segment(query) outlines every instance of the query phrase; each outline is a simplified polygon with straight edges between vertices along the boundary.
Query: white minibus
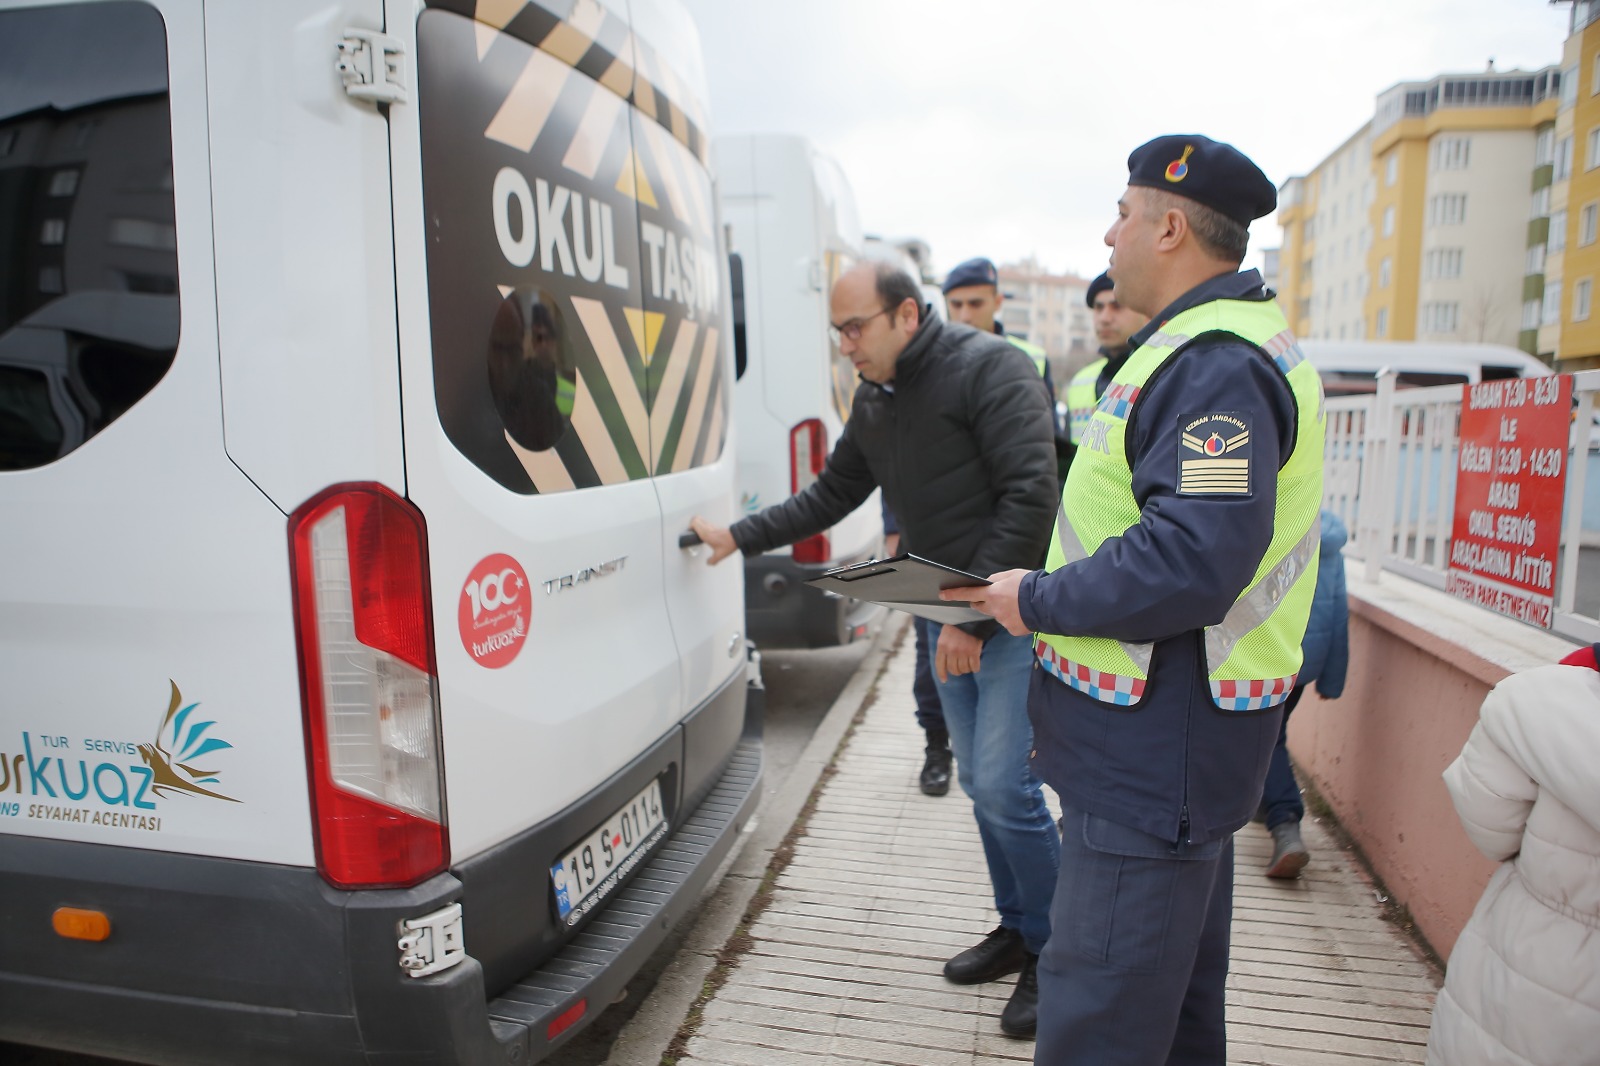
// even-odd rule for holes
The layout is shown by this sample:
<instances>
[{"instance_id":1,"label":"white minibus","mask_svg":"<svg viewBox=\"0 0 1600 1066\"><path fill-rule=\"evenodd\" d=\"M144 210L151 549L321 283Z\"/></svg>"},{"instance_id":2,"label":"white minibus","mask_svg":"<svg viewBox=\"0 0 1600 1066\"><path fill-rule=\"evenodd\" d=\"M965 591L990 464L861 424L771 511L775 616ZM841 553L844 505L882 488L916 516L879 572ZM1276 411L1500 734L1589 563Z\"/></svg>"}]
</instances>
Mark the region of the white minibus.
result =
<instances>
[{"instance_id":1,"label":"white minibus","mask_svg":"<svg viewBox=\"0 0 1600 1066\"><path fill-rule=\"evenodd\" d=\"M753 808L760 778L760 702L744 627L742 575L678 546L690 514L736 518L731 407L734 377L725 250L714 204L697 34L676 0L107 0L67 3L0 0L0 679L0 1040L158 1063L534 1063L601 1013L703 890Z\"/></svg>"},{"instance_id":2,"label":"white minibus","mask_svg":"<svg viewBox=\"0 0 1600 1066\"><path fill-rule=\"evenodd\" d=\"M854 367L828 338L828 300L833 281L862 255L863 240L851 186L838 164L800 136L764 134L721 137L713 144L719 194L731 241L737 343L744 360L737 388L738 478L742 512L753 513L804 489L816 479L843 430L859 380ZM883 615L882 607L820 591L802 583L829 569L874 558L883 544L883 522L877 493L834 527L789 547L745 559L746 615L751 637L761 648L819 647L843 644L866 635Z\"/></svg>"}]
</instances>

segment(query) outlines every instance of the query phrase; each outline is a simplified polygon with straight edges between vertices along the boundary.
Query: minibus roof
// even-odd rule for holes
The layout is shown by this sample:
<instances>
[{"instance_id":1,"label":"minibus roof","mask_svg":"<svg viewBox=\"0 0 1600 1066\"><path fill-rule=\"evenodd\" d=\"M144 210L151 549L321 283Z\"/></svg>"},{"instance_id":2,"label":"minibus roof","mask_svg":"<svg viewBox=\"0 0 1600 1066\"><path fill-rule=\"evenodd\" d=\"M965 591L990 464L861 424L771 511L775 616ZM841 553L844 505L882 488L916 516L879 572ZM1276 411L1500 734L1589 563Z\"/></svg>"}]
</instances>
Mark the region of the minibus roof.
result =
<instances>
[{"instance_id":1,"label":"minibus roof","mask_svg":"<svg viewBox=\"0 0 1600 1066\"><path fill-rule=\"evenodd\" d=\"M1540 376L1553 372L1537 359L1518 349L1499 344L1316 340L1302 339L1300 344L1310 362L1322 374L1377 373L1387 367L1398 372L1461 373L1473 380L1514 376ZM1483 373L1484 368L1493 368L1488 374Z\"/></svg>"}]
</instances>

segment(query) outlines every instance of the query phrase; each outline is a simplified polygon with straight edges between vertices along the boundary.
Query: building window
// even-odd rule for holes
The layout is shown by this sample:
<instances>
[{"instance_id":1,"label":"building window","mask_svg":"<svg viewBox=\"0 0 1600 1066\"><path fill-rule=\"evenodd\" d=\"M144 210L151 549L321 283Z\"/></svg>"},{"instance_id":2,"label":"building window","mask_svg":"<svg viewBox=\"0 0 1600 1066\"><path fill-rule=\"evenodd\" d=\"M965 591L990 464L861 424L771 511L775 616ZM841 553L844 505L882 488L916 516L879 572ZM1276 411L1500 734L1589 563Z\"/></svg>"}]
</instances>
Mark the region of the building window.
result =
<instances>
[{"instance_id":1,"label":"building window","mask_svg":"<svg viewBox=\"0 0 1600 1066\"><path fill-rule=\"evenodd\" d=\"M1578 243L1580 247L1595 243L1597 237L1597 228L1600 228L1600 203L1591 202L1583 207L1580 212Z\"/></svg>"},{"instance_id":2,"label":"building window","mask_svg":"<svg viewBox=\"0 0 1600 1066\"><path fill-rule=\"evenodd\" d=\"M1540 321L1541 325L1550 325L1559 323L1562 288L1562 281L1558 279L1546 283L1543 298Z\"/></svg>"},{"instance_id":3,"label":"building window","mask_svg":"<svg viewBox=\"0 0 1600 1066\"><path fill-rule=\"evenodd\" d=\"M1395 209L1392 205L1385 208L1382 220L1382 227L1381 231L1383 237L1389 237L1393 235L1395 218Z\"/></svg>"},{"instance_id":4,"label":"building window","mask_svg":"<svg viewBox=\"0 0 1600 1066\"><path fill-rule=\"evenodd\" d=\"M1378 289L1385 289L1389 286L1391 277L1391 259L1385 256L1380 262L1378 276Z\"/></svg>"},{"instance_id":5,"label":"building window","mask_svg":"<svg viewBox=\"0 0 1600 1066\"><path fill-rule=\"evenodd\" d=\"M1391 152L1387 157L1385 164L1385 186L1392 186L1397 182L1398 164L1397 154Z\"/></svg>"},{"instance_id":6,"label":"building window","mask_svg":"<svg viewBox=\"0 0 1600 1066\"><path fill-rule=\"evenodd\" d=\"M1464 170L1469 166L1471 138L1467 137L1442 137L1435 140L1431 147L1431 169L1436 171L1443 170Z\"/></svg>"},{"instance_id":7,"label":"building window","mask_svg":"<svg viewBox=\"0 0 1600 1066\"><path fill-rule=\"evenodd\" d=\"M47 195L53 197L69 197L74 195L77 190L80 174L79 169L64 169L55 172L51 177Z\"/></svg>"},{"instance_id":8,"label":"building window","mask_svg":"<svg viewBox=\"0 0 1600 1066\"><path fill-rule=\"evenodd\" d=\"M1428 201L1428 222L1429 226L1456 225L1464 223L1466 219L1467 197L1465 193L1447 193L1433 196Z\"/></svg>"},{"instance_id":9,"label":"building window","mask_svg":"<svg viewBox=\"0 0 1600 1066\"><path fill-rule=\"evenodd\" d=\"M1379 308L1376 313L1375 328L1375 335L1379 338L1387 337L1388 317L1388 308Z\"/></svg>"},{"instance_id":10,"label":"building window","mask_svg":"<svg viewBox=\"0 0 1600 1066\"><path fill-rule=\"evenodd\" d=\"M1530 202L1530 219L1537 219L1549 215L1551 192L1551 186L1544 186L1532 194Z\"/></svg>"},{"instance_id":11,"label":"building window","mask_svg":"<svg viewBox=\"0 0 1600 1066\"><path fill-rule=\"evenodd\" d=\"M1571 317L1573 322L1586 321L1590 316L1592 288L1592 278L1585 277L1576 281L1574 288Z\"/></svg>"},{"instance_id":12,"label":"building window","mask_svg":"<svg viewBox=\"0 0 1600 1066\"><path fill-rule=\"evenodd\" d=\"M1553 163L1554 155L1554 128L1548 126L1539 132L1536 141L1535 165L1540 166Z\"/></svg>"},{"instance_id":13,"label":"building window","mask_svg":"<svg viewBox=\"0 0 1600 1066\"><path fill-rule=\"evenodd\" d=\"M1591 86L1591 95L1600 94L1600 56L1596 56L1592 67Z\"/></svg>"},{"instance_id":14,"label":"building window","mask_svg":"<svg viewBox=\"0 0 1600 1066\"><path fill-rule=\"evenodd\" d=\"M1589 130L1587 141L1587 147L1585 163L1585 170L1591 170L1600 165L1600 126Z\"/></svg>"},{"instance_id":15,"label":"building window","mask_svg":"<svg viewBox=\"0 0 1600 1066\"><path fill-rule=\"evenodd\" d=\"M1563 251L1566 245L1567 212L1564 208L1551 213L1549 224L1548 245L1548 252L1554 253Z\"/></svg>"},{"instance_id":16,"label":"building window","mask_svg":"<svg viewBox=\"0 0 1600 1066\"><path fill-rule=\"evenodd\" d=\"M1428 250L1424 257L1424 280L1445 280L1459 278L1462 272L1463 250L1458 248L1438 248ZM1530 270L1526 273L1538 273Z\"/></svg>"},{"instance_id":17,"label":"building window","mask_svg":"<svg viewBox=\"0 0 1600 1066\"><path fill-rule=\"evenodd\" d=\"M1524 302L1523 308L1521 328L1526 330L1538 328L1540 323L1541 309L1540 300L1532 299Z\"/></svg>"},{"instance_id":18,"label":"building window","mask_svg":"<svg viewBox=\"0 0 1600 1066\"><path fill-rule=\"evenodd\" d=\"M1577 94L1577 79L1579 67L1575 65L1561 71L1560 86L1561 84L1560 109L1565 110L1575 105Z\"/></svg>"},{"instance_id":19,"label":"building window","mask_svg":"<svg viewBox=\"0 0 1600 1066\"><path fill-rule=\"evenodd\" d=\"M65 244L66 230L66 221L62 219L47 219L42 222L39 241L41 245L52 246L59 246Z\"/></svg>"},{"instance_id":20,"label":"building window","mask_svg":"<svg viewBox=\"0 0 1600 1066\"><path fill-rule=\"evenodd\" d=\"M1557 144L1554 162L1553 180L1559 181L1569 178L1571 173L1572 138L1570 135L1561 139Z\"/></svg>"},{"instance_id":21,"label":"building window","mask_svg":"<svg viewBox=\"0 0 1600 1066\"><path fill-rule=\"evenodd\" d=\"M1445 334L1456 332L1459 322L1459 304L1455 302L1445 302L1438 301L1424 303L1421 308L1422 328L1424 332Z\"/></svg>"},{"instance_id":22,"label":"building window","mask_svg":"<svg viewBox=\"0 0 1600 1066\"><path fill-rule=\"evenodd\" d=\"M1543 273L1546 254L1546 246L1542 243L1529 247L1526 255L1524 275L1535 275Z\"/></svg>"}]
</instances>

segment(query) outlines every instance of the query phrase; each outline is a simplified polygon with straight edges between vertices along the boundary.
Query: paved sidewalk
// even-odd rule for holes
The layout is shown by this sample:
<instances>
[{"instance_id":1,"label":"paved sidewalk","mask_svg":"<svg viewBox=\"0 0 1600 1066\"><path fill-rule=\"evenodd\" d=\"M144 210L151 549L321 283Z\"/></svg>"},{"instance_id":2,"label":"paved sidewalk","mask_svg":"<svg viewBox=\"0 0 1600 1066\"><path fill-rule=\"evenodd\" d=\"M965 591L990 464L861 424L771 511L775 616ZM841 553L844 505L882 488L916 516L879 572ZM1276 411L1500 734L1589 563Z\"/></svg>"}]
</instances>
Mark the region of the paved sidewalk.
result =
<instances>
[{"instance_id":1,"label":"paved sidewalk","mask_svg":"<svg viewBox=\"0 0 1600 1066\"><path fill-rule=\"evenodd\" d=\"M822 1063L960 1066L1030 1062L1033 1044L1003 1037L996 1021L1013 983L955 987L939 973L945 959L976 941L996 923L980 846L966 797L925 798L916 788L921 744L910 697L913 643L904 638L877 685L876 698L838 756L836 774L824 784L814 812L750 934L750 941L704 1010L679 1066L817 1066ZM1271 838L1256 824L1238 834L1232 972L1229 997L1230 1063L1281 1066L1421 1062L1435 989L1434 973L1381 917L1371 889L1318 824L1304 825L1313 860L1300 881L1280 883L1262 877Z\"/></svg>"}]
</instances>

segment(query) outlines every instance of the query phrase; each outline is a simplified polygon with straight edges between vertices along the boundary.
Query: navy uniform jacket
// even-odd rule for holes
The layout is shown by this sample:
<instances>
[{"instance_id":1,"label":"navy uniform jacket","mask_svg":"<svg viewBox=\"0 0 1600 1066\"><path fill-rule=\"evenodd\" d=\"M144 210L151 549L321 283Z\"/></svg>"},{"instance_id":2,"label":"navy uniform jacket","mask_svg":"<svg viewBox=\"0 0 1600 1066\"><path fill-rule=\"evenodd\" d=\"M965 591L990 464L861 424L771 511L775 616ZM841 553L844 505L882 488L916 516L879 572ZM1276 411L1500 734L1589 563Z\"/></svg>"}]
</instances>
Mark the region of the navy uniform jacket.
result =
<instances>
[{"instance_id":1,"label":"navy uniform jacket","mask_svg":"<svg viewBox=\"0 0 1600 1066\"><path fill-rule=\"evenodd\" d=\"M1142 389L1130 413L1126 442L1141 521L1122 535L1106 540L1093 555L1048 574L1038 571L1025 576L1019 590L1021 617L1033 631L1156 643L1146 693L1138 705L1122 708L1092 699L1036 668L1028 703L1035 736L1034 769L1070 805L1173 842L1202 843L1233 832L1248 820L1259 802L1269 757L1277 737L1282 710L1248 713L1220 711L1211 700L1202 629L1220 623L1254 574L1272 539L1277 472L1290 455L1296 427L1296 406L1285 376L1266 355L1245 342L1224 336L1198 341L1167 362ZM1212 412L1233 414L1250 424L1250 496L1179 496L1181 423ZM1270 299L1257 271L1212 278L1179 298L1131 339L1136 348L1175 314L1214 299Z\"/></svg>"}]
</instances>

